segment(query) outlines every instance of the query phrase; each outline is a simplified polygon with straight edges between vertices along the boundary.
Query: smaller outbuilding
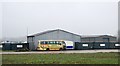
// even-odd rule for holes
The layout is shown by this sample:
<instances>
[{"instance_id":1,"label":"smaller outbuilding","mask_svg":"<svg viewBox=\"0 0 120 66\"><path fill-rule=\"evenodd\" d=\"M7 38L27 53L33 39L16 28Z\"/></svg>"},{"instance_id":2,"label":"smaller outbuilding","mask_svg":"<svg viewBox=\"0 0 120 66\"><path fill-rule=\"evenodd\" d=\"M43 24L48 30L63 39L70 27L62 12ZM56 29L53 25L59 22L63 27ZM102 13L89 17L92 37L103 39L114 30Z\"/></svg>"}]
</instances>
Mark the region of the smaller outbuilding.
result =
<instances>
[{"instance_id":1,"label":"smaller outbuilding","mask_svg":"<svg viewBox=\"0 0 120 66\"><path fill-rule=\"evenodd\" d=\"M92 49L93 49L93 42L75 42L75 49L78 50L84 50L87 49L85 50Z\"/></svg>"},{"instance_id":2,"label":"smaller outbuilding","mask_svg":"<svg viewBox=\"0 0 120 66\"><path fill-rule=\"evenodd\" d=\"M86 50L93 49L120 49L120 43L118 42L75 42L75 49L77 50L81 50L88 49Z\"/></svg>"},{"instance_id":3,"label":"smaller outbuilding","mask_svg":"<svg viewBox=\"0 0 120 66\"><path fill-rule=\"evenodd\" d=\"M109 46L109 48L114 49L120 49L120 42L111 42Z\"/></svg>"},{"instance_id":4,"label":"smaller outbuilding","mask_svg":"<svg viewBox=\"0 0 120 66\"><path fill-rule=\"evenodd\" d=\"M11 46L10 50L14 50L23 49L28 50L29 48L29 44L27 43L13 43L9 45Z\"/></svg>"},{"instance_id":5,"label":"smaller outbuilding","mask_svg":"<svg viewBox=\"0 0 120 66\"><path fill-rule=\"evenodd\" d=\"M0 45L0 49L3 50L10 50L10 43L1 43Z\"/></svg>"},{"instance_id":6,"label":"smaller outbuilding","mask_svg":"<svg viewBox=\"0 0 120 66\"><path fill-rule=\"evenodd\" d=\"M109 35L93 35L89 36L81 36L81 42L117 42L117 37Z\"/></svg>"},{"instance_id":7,"label":"smaller outbuilding","mask_svg":"<svg viewBox=\"0 0 120 66\"><path fill-rule=\"evenodd\" d=\"M25 49L29 49L29 44L27 43L0 43L0 49L5 50L12 50Z\"/></svg>"}]
</instances>

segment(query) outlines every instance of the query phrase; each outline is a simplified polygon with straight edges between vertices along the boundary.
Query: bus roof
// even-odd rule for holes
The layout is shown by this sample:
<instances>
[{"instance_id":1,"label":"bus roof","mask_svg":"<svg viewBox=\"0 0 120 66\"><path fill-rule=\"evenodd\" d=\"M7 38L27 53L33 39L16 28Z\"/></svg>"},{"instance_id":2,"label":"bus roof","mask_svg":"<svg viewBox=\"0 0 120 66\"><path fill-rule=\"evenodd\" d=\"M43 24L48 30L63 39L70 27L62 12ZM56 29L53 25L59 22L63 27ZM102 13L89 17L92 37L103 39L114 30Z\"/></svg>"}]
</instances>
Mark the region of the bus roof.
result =
<instances>
[{"instance_id":1,"label":"bus roof","mask_svg":"<svg viewBox=\"0 0 120 66\"><path fill-rule=\"evenodd\" d=\"M40 41L70 41L68 40L37 40Z\"/></svg>"}]
</instances>

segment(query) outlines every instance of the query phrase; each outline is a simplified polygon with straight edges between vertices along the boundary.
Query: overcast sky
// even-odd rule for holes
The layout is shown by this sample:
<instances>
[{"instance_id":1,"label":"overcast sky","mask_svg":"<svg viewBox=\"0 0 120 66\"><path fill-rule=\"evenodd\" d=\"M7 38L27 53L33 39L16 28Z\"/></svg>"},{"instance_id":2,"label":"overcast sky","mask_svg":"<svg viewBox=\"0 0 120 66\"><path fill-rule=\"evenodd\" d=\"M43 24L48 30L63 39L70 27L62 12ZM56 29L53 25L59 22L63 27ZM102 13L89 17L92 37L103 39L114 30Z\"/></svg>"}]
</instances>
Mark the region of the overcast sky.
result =
<instances>
[{"instance_id":1,"label":"overcast sky","mask_svg":"<svg viewBox=\"0 0 120 66\"><path fill-rule=\"evenodd\" d=\"M4 2L1 2L0 5L0 14L3 14L1 15L0 16L0 21L2 28L0 28L0 37L22 37L27 35L27 27L28 29L28 35L34 34L35 33L42 32L48 30L60 29L68 31L76 34L83 35L91 35L100 34L117 35L118 27L118 0L38 0L15 0L17 1L11 0L4 0Z\"/></svg>"}]
</instances>

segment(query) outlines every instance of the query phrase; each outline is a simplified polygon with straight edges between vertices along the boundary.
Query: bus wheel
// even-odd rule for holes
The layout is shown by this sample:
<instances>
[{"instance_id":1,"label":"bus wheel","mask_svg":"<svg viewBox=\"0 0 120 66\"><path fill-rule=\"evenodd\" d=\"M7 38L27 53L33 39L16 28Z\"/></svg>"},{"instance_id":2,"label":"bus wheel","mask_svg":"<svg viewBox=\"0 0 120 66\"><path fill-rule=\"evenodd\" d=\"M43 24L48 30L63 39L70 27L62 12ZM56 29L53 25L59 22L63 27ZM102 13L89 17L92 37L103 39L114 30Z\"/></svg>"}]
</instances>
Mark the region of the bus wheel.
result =
<instances>
[{"instance_id":1,"label":"bus wheel","mask_svg":"<svg viewBox=\"0 0 120 66\"><path fill-rule=\"evenodd\" d=\"M49 51L49 48L47 48L46 51Z\"/></svg>"},{"instance_id":2,"label":"bus wheel","mask_svg":"<svg viewBox=\"0 0 120 66\"><path fill-rule=\"evenodd\" d=\"M64 49L61 48L58 50L62 51Z\"/></svg>"}]
</instances>

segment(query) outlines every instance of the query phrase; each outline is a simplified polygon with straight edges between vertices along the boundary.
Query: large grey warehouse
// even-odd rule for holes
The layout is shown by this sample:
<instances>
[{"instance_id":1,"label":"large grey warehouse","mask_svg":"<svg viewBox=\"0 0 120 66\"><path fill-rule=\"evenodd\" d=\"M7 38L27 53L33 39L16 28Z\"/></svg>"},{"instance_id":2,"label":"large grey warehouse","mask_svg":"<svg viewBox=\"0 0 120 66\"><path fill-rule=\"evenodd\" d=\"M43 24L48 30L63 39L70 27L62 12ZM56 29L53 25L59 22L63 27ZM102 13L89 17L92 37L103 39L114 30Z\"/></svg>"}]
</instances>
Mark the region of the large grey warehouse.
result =
<instances>
[{"instance_id":1,"label":"large grey warehouse","mask_svg":"<svg viewBox=\"0 0 120 66\"><path fill-rule=\"evenodd\" d=\"M35 48L36 48L38 44L38 40L67 40L75 42L80 42L81 40L81 36L76 34L65 31L60 29L55 29L57 30L51 30L40 33L35 34L33 35L27 36L27 41L29 44L29 49L31 50L35 50Z\"/></svg>"},{"instance_id":2,"label":"large grey warehouse","mask_svg":"<svg viewBox=\"0 0 120 66\"><path fill-rule=\"evenodd\" d=\"M55 29L57 30L51 30L40 33L35 34L27 36L27 41L29 44L29 49L32 50L36 50L36 49L38 45L38 41L41 40L65 40L74 42L76 46L74 46L78 49L83 49L80 47L87 48L101 48L100 44L99 46L100 43L105 44L104 47L105 48L110 48L111 45L114 49L115 45L116 41L117 43L117 37L108 35L103 35L89 36L83 36L79 35L66 31L59 29ZM84 44L88 43L90 45L86 47L82 46L82 42Z\"/></svg>"}]
</instances>

